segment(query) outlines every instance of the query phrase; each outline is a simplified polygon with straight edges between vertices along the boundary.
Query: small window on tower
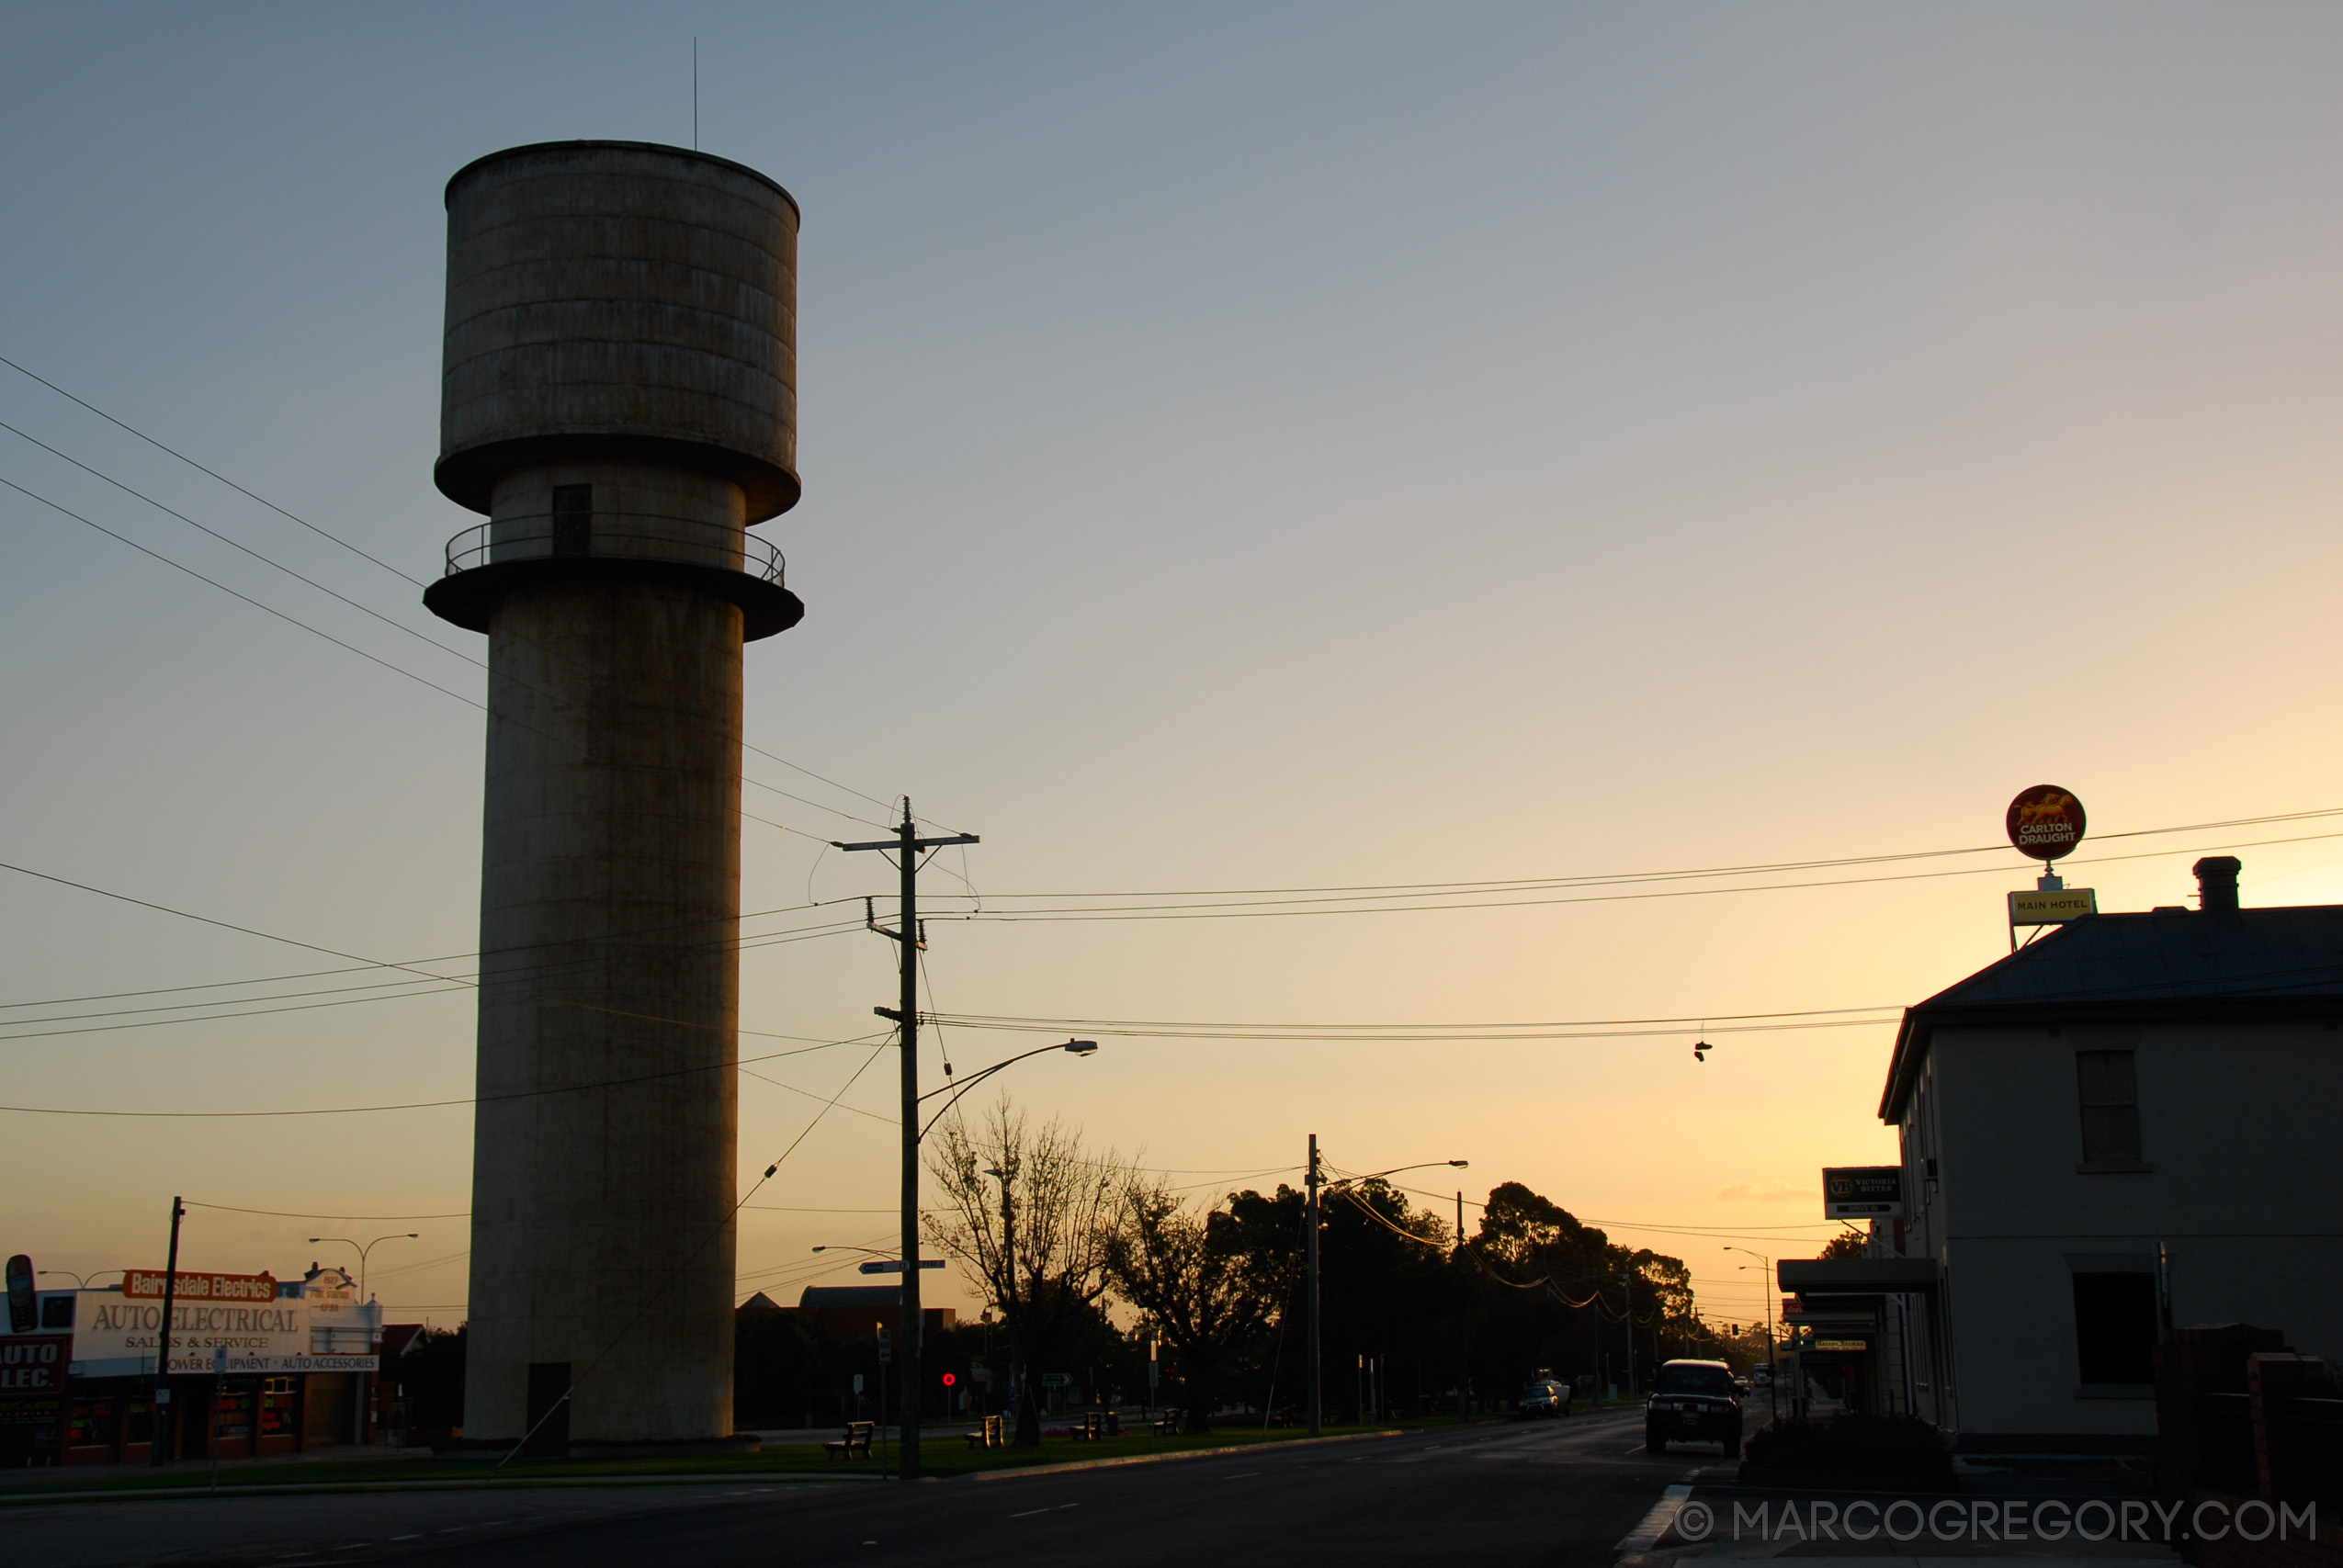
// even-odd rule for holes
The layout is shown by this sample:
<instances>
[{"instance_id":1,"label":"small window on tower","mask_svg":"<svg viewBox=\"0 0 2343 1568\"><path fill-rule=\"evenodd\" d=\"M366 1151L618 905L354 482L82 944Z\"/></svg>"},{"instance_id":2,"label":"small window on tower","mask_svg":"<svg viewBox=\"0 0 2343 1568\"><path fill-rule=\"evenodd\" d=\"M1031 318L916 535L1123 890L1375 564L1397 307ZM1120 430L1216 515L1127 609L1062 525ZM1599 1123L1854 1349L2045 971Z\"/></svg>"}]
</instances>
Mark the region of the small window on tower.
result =
<instances>
[{"instance_id":1,"label":"small window on tower","mask_svg":"<svg viewBox=\"0 0 2343 1568\"><path fill-rule=\"evenodd\" d=\"M589 553L592 526L592 485L560 485L552 488L552 554L559 556L582 556Z\"/></svg>"},{"instance_id":2,"label":"small window on tower","mask_svg":"<svg viewBox=\"0 0 2343 1568\"><path fill-rule=\"evenodd\" d=\"M2077 1054L2084 1156L2090 1163L2136 1161L2142 1157L2133 1051L2084 1051Z\"/></svg>"}]
</instances>

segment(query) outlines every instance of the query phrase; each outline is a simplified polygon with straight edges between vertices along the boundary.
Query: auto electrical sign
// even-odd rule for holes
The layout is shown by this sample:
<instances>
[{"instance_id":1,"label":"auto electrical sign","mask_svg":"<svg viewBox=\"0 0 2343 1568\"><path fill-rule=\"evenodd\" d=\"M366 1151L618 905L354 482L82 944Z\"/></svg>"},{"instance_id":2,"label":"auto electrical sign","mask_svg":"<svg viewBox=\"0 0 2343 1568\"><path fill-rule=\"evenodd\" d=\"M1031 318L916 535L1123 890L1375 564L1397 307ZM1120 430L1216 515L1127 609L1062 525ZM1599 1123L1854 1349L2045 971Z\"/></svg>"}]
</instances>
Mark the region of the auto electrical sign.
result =
<instances>
[{"instance_id":1,"label":"auto electrical sign","mask_svg":"<svg viewBox=\"0 0 2343 1568\"><path fill-rule=\"evenodd\" d=\"M313 1354L307 1303L297 1298L278 1298L263 1303L200 1300L174 1302L169 1372L202 1374L215 1370L215 1352L227 1352L226 1371L232 1373L282 1373L379 1370L374 1354ZM131 1375L153 1372L162 1321L162 1303L108 1292L83 1292L78 1296L74 1359L79 1373L85 1376Z\"/></svg>"},{"instance_id":2,"label":"auto electrical sign","mask_svg":"<svg viewBox=\"0 0 2343 1568\"><path fill-rule=\"evenodd\" d=\"M1822 1174L1828 1220L1900 1219L1906 1215L1900 1166L1852 1168L1825 1168Z\"/></svg>"}]
</instances>

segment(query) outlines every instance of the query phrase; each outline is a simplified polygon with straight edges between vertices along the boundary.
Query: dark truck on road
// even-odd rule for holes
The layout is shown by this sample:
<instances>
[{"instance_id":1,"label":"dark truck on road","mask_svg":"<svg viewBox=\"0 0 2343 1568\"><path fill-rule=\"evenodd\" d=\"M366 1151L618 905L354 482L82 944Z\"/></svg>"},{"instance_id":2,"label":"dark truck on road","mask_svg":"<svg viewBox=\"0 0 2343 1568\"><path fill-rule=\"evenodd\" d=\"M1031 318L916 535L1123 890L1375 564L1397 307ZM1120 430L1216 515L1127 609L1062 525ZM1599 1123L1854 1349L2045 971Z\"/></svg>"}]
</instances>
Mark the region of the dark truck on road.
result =
<instances>
[{"instance_id":1,"label":"dark truck on road","mask_svg":"<svg viewBox=\"0 0 2343 1568\"><path fill-rule=\"evenodd\" d=\"M1673 1359L1663 1364L1647 1404L1646 1448L1654 1454L1664 1452L1670 1442L1715 1441L1723 1446L1725 1458L1739 1457L1743 1430L1738 1392L1727 1365L1716 1360Z\"/></svg>"}]
</instances>

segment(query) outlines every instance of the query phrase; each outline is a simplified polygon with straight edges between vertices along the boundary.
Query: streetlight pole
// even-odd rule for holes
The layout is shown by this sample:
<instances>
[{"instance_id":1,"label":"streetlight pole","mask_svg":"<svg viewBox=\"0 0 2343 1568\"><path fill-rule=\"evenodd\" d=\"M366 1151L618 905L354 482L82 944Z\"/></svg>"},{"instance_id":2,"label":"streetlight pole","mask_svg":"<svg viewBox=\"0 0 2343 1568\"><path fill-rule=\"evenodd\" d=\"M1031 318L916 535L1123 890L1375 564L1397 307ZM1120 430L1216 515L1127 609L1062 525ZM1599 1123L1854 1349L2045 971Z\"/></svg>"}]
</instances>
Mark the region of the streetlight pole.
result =
<instances>
[{"instance_id":1,"label":"streetlight pole","mask_svg":"<svg viewBox=\"0 0 2343 1568\"><path fill-rule=\"evenodd\" d=\"M1009 1330L1011 1357L1008 1397L1017 1403L1019 1427L1023 1425L1026 1406L1022 1361L1022 1314L1015 1305L1016 1285L1013 1193L1015 1167L1013 1163L1002 1168L988 1168L986 1173L1000 1180L1002 1190L1002 1275L1010 1299L1002 1303Z\"/></svg>"},{"instance_id":2,"label":"streetlight pole","mask_svg":"<svg viewBox=\"0 0 2343 1568\"><path fill-rule=\"evenodd\" d=\"M360 1252L361 1272L358 1289L362 1310L368 1301L367 1282L368 1261L373 1246L389 1239L417 1239L419 1233L393 1233L374 1238L362 1245L352 1238L314 1236L310 1238L312 1245L326 1241L334 1241L352 1246ZM364 1442L371 1425L371 1412L374 1391L372 1374L362 1372L357 1374L358 1382L358 1406L354 1423L353 1441ZM369 1333L369 1350L379 1349L375 1336ZM375 1325L368 1325L369 1328L379 1325L379 1316Z\"/></svg>"},{"instance_id":3,"label":"streetlight pole","mask_svg":"<svg viewBox=\"0 0 2343 1568\"><path fill-rule=\"evenodd\" d=\"M1770 1415L1774 1421L1779 1421L1779 1388L1780 1359L1773 1328L1773 1266L1771 1259L1748 1248L1727 1246L1725 1250L1743 1253L1758 1259L1763 1269L1762 1287L1765 1300L1768 1357L1770 1369L1768 1388ZM1748 1266L1737 1266L1744 1270Z\"/></svg>"}]
</instances>

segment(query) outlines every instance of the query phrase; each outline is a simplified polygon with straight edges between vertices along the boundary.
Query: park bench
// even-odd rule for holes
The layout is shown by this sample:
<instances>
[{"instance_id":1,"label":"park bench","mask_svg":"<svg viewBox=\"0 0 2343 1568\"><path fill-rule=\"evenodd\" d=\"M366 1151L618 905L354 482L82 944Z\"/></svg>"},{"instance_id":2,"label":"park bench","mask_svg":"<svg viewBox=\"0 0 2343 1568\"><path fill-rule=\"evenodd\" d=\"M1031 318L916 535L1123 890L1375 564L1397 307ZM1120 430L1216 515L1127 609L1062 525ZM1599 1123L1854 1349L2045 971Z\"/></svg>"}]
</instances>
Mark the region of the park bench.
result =
<instances>
[{"instance_id":1,"label":"park bench","mask_svg":"<svg viewBox=\"0 0 2343 1568\"><path fill-rule=\"evenodd\" d=\"M1003 1430L1003 1417L998 1415L982 1416L979 1429L964 1434L970 1447L989 1449L1008 1446Z\"/></svg>"},{"instance_id":2,"label":"park bench","mask_svg":"<svg viewBox=\"0 0 2343 1568\"><path fill-rule=\"evenodd\" d=\"M1181 1429L1183 1411L1176 1407L1165 1408L1160 1416L1154 1424L1153 1431L1158 1435L1177 1435Z\"/></svg>"},{"instance_id":3,"label":"park bench","mask_svg":"<svg viewBox=\"0 0 2343 1568\"><path fill-rule=\"evenodd\" d=\"M858 1453L865 1458L872 1457L876 1424L871 1422L849 1422L841 1439L826 1441L822 1445L826 1458L842 1456L852 1460Z\"/></svg>"},{"instance_id":4,"label":"park bench","mask_svg":"<svg viewBox=\"0 0 2343 1568\"><path fill-rule=\"evenodd\" d=\"M1121 1436L1119 1412L1111 1409L1084 1412L1081 1426L1079 1429L1070 1429L1070 1436L1082 1441L1098 1441Z\"/></svg>"}]
</instances>

